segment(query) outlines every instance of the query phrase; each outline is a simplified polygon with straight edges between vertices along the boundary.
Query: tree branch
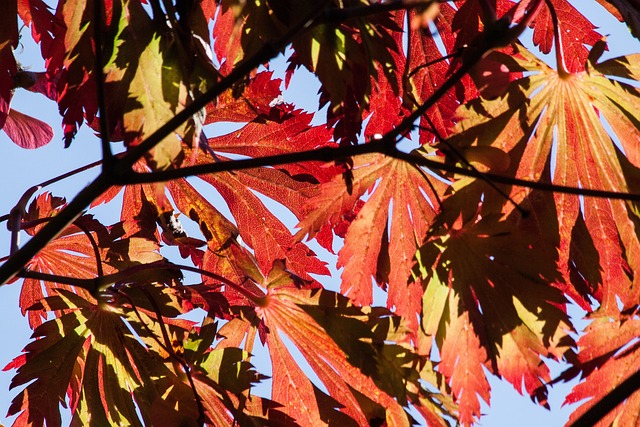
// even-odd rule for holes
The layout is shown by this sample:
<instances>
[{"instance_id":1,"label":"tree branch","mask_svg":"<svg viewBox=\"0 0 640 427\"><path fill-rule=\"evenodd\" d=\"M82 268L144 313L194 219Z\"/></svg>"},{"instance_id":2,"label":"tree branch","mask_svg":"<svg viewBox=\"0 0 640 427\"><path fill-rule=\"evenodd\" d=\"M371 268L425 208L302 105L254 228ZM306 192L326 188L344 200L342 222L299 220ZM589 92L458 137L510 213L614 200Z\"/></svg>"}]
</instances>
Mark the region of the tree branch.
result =
<instances>
[{"instance_id":1,"label":"tree branch","mask_svg":"<svg viewBox=\"0 0 640 427\"><path fill-rule=\"evenodd\" d=\"M112 172L114 176L114 183L123 185L130 183L127 179L131 173L131 169L133 165L179 126L236 83L262 64L277 56L295 37L317 24L317 20L326 4L326 0L318 3L315 9L306 17L302 19L282 36L273 42L266 43L258 52L251 57L239 63L233 70L210 89L197 98L158 129L140 144L128 150L126 155L115 165Z\"/></svg>"},{"instance_id":2,"label":"tree branch","mask_svg":"<svg viewBox=\"0 0 640 427\"><path fill-rule=\"evenodd\" d=\"M20 201L14 207L14 209L18 207L22 204L24 208L27 202L33 194L43 188L57 182L102 164L102 160L100 160L95 162L85 165L35 185L26 190L21 197ZM8 214L0 216L0 223L8 220L11 218L11 214Z\"/></svg>"},{"instance_id":3,"label":"tree branch","mask_svg":"<svg viewBox=\"0 0 640 427\"><path fill-rule=\"evenodd\" d=\"M261 306L265 303L265 296L252 293L243 287L223 277L205 270L195 267L158 261L158 262L137 265L112 274L100 276L93 278L78 278L58 275L36 271L23 269L17 273L20 277L64 284L81 288L87 290L93 294L104 290L113 284L130 279L132 275L148 270L172 270L170 271L183 270L197 273L211 278L226 286L228 286L241 294L256 305Z\"/></svg>"},{"instance_id":4,"label":"tree branch","mask_svg":"<svg viewBox=\"0 0 640 427\"><path fill-rule=\"evenodd\" d=\"M12 278L48 243L60 234L63 230L80 216L83 210L105 191L111 187L112 183L108 176L100 174L95 180L86 187L64 208L34 236L21 248L10 257L5 263L0 266L0 284L4 284Z\"/></svg>"},{"instance_id":5,"label":"tree branch","mask_svg":"<svg viewBox=\"0 0 640 427\"><path fill-rule=\"evenodd\" d=\"M130 184L165 182L174 179L223 172L229 172L260 167L273 166L309 161L333 162L343 160L349 157L373 153L380 153L412 164L426 167L433 170L438 170L481 179L503 184L551 192L578 195L589 197L604 198L633 201L640 201L640 194L567 186L521 179L508 176L489 173L444 163L413 154L400 151L393 146L386 144L386 137L369 143L351 146L327 147L298 152L269 156L212 163L171 170L148 173L136 173L130 177Z\"/></svg>"}]
</instances>

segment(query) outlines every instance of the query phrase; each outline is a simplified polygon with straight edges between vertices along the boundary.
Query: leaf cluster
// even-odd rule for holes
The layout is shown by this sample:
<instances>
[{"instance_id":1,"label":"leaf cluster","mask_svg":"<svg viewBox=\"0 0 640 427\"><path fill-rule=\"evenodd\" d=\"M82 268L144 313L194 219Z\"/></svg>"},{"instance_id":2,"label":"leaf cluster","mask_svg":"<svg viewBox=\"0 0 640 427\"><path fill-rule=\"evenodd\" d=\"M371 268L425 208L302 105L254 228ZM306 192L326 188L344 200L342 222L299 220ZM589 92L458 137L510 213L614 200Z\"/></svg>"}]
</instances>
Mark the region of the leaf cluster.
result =
<instances>
[{"instance_id":1,"label":"leaf cluster","mask_svg":"<svg viewBox=\"0 0 640 427\"><path fill-rule=\"evenodd\" d=\"M381 3L365 0L276 1L60 0L51 8L41 0L10 0L0 19L0 128L21 148L40 148L53 138L52 126L11 109L11 99L26 88L56 102L67 148L83 125L93 129L102 148L102 161L31 187L3 219L11 231L10 252L0 267L2 284L21 279L20 308L34 331L29 345L4 369L16 371L10 387L19 389L8 410L16 425L61 426L61 405L71 412L71 425L359 426L472 425L481 418L482 401L490 403L489 376L499 377L546 408L552 384L582 376L565 402L584 401L568 422L579 426L586 419L604 425L635 425L640 408L638 389L627 385L638 369L637 321L640 304L640 187L639 54L602 60L607 43L592 23L567 0L397 0ZM68 203L42 188L99 164L100 175ZM304 76L318 80L317 111L305 112L289 101L290 83ZM27 28L40 49L45 71L27 71L18 63L16 50ZM640 13L632 1L596 0L608 12L627 24L637 38ZM336 253L340 285L332 290L323 278L333 273L322 253ZM580 334L567 311L572 304L583 309L590 326ZM120 213L113 224L93 213L102 204ZM259 372L255 354L268 354L271 372ZM549 361L562 361L568 370L553 379ZM284 70L269 63L280 54L286 58ZM553 67L535 52L556 55ZM532 44L520 39L529 27ZM20 247L20 233L31 238Z\"/></svg>"}]
</instances>

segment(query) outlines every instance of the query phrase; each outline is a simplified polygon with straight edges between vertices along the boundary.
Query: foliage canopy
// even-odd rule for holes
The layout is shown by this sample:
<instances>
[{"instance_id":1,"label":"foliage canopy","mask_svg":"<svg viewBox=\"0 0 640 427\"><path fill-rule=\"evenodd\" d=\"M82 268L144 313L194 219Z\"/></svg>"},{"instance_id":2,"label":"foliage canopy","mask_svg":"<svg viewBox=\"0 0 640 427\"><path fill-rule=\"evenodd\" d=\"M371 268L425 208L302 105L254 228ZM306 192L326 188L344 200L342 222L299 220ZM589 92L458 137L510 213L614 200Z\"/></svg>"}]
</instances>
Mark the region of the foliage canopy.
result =
<instances>
[{"instance_id":1,"label":"foliage canopy","mask_svg":"<svg viewBox=\"0 0 640 427\"><path fill-rule=\"evenodd\" d=\"M10 251L0 268L0 283L21 279L20 307L34 331L31 342L5 369L16 370L11 386L19 391L7 411L16 425L61 426L61 405L71 409L71 425L359 426L472 425L481 417L481 401L490 402L489 375L498 376L544 407L552 383L582 376L565 401L582 402L568 423L633 426L639 417L640 323L640 54L602 60L607 40L568 0L390 0L180 0L7 0L0 18L0 128L21 148L37 149L53 139L51 125L10 108L19 88L37 92L57 103L66 147L82 125L94 130L103 150L99 176L68 202L45 188L85 168L31 187L3 219L12 231ZM294 74L309 72L319 80L318 111L306 112L287 102L282 93ZM640 37L640 8L635 0L590 0L626 24L634 37ZM46 64L45 71L26 71L13 55L24 37L33 37ZM252 390L267 377L251 363L255 346L264 346L271 360L271 396L259 397ZM331 270L310 247L309 240L336 254L341 286L332 292L321 283ZM587 312L588 328L578 335L566 310L572 303ZM106 203L121 213L119 222L107 225L91 211ZM275 78L268 62L282 53L288 62L285 81ZM552 379L548 360L563 361L568 370ZM211 135L220 123L234 122L239 130ZM518 40L528 28L536 49L529 50ZM214 206L206 192L217 192L227 206ZM383 307L374 300L374 286L384 290ZM280 218L286 209L299 223L288 224ZM414 150L402 151L398 143L411 139ZM539 57L554 53L552 66ZM170 245L182 255L167 258ZM21 247L19 234L30 236Z\"/></svg>"}]
</instances>

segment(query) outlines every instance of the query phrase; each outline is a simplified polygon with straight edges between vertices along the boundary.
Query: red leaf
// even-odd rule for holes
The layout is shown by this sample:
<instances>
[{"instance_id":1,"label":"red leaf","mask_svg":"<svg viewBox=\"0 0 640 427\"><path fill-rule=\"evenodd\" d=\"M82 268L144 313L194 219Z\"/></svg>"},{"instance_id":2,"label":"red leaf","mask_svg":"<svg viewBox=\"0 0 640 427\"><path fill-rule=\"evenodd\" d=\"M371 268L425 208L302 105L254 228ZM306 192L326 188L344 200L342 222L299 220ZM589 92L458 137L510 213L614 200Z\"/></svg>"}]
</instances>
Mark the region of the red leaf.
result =
<instances>
[{"instance_id":1,"label":"red leaf","mask_svg":"<svg viewBox=\"0 0 640 427\"><path fill-rule=\"evenodd\" d=\"M13 76L17 70L17 66L9 40L4 42L0 38L0 130L4 125L10 110L10 105L13 94L14 86Z\"/></svg>"},{"instance_id":2,"label":"red leaf","mask_svg":"<svg viewBox=\"0 0 640 427\"><path fill-rule=\"evenodd\" d=\"M243 93L238 96L235 89L230 89L218 97L215 103L207 106L207 114L204 124L227 121L230 122L249 122L260 116L268 116L279 100L281 81L280 79L272 79L273 72L261 72L251 79L249 83L243 89Z\"/></svg>"},{"instance_id":3,"label":"red leaf","mask_svg":"<svg viewBox=\"0 0 640 427\"><path fill-rule=\"evenodd\" d=\"M459 313L457 297L449 293L449 315L451 319L441 351L441 361L438 368L449 380L453 394L459 403L460 412L459 421L464 426L471 426L481 415L481 405L478 397L480 397L488 404L490 400L490 387L483 367L488 358L487 352L483 347L473 325L470 321L468 312Z\"/></svg>"},{"instance_id":4,"label":"red leaf","mask_svg":"<svg viewBox=\"0 0 640 427\"><path fill-rule=\"evenodd\" d=\"M283 398L293 399L297 404L287 406L282 409L291 416L304 423L313 422L315 415L307 412L316 408L314 389L307 385L310 380L305 376L294 375L300 372L295 366L292 358L282 344L280 336L286 335L298 349L325 386L331 396L344 406L340 411L357 421L357 425L367 425L372 418L381 418L386 420L388 426L408 426L408 419L402 407L387 393L379 389L373 381L350 363L347 355L327 333L323 327L300 306L301 304L314 306L339 303L340 299L334 300L330 292L322 290L300 290L290 286L270 287L265 305L257 310L258 315L263 319L269 329L267 340L271 353L273 370L274 392ZM374 404L382 408L382 412L375 412L360 403L356 393L362 394ZM323 413L330 413L329 408L318 408ZM295 396L295 391L301 394Z\"/></svg>"},{"instance_id":5,"label":"red leaf","mask_svg":"<svg viewBox=\"0 0 640 427\"><path fill-rule=\"evenodd\" d=\"M577 366L566 371L563 375L567 380L582 372L583 381L576 385L566 397L565 404L583 402L571 415L568 424L574 421L587 410L602 399L610 392L615 389L627 378L638 371L640 367L640 348L637 339L640 334L640 321L636 313L629 315L618 314L611 316L595 316L578 343L580 349ZM613 425L630 426L635 425L640 415L640 392L636 391L625 400L608 412L595 426L601 427Z\"/></svg>"},{"instance_id":6,"label":"red leaf","mask_svg":"<svg viewBox=\"0 0 640 427\"><path fill-rule=\"evenodd\" d=\"M333 181L319 185L319 193L307 203L309 212L298 226L300 230L295 236L300 239L307 235L311 238L328 223L334 227L342 225L344 218L352 213L359 203L360 198L368 191L373 191L349 226L345 239L344 246L339 253L338 266L343 267L341 290L358 304L369 305L373 302L372 279L378 277L380 287L389 284L388 307L395 307L397 313L406 316L412 328L417 329L416 313L420 311L418 299L422 292L421 286L415 283L407 284L410 276L417 244L421 242L429 227L436 211L437 197L429 183L440 185L436 180L431 181L418 169L402 161L373 154L354 158L352 192L347 192L343 177L337 176ZM390 259L394 267L388 277L383 273L384 265L379 263L380 256ZM388 238L384 231L390 223ZM377 186L371 190L378 180Z\"/></svg>"},{"instance_id":7,"label":"red leaf","mask_svg":"<svg viewBox=\"0 0 640 427\"><path fill-rule=\"evenodd\" d=\"M551 0L559 21L559 29L565 64L568 72L578 72L584 70L590 47L602 39L602 35L594 29L597 29L591 22L566 0ZM544 53L549 53L553 47L554 35L554 25L546 3L532 24L534 31L533 42Z\"/></svg>"},{"instance_id":8,"label":"red leaf","mask_svg":"<svg viewBox=\"0 0 640 427\"><path fill-rule=\"evenodd\" d=\"M382 135L389 131L402 120L407 111L402 104L402 100L399 94L403 85L404 66L405 62L403 51L403 33L393 29L386 28L382 29L387 33L386 38L395 42L388 48L396 66L393 73L388 73L383 67L379 67L371 77L371 90L370 101L365 115L368 119L364 134L366 140L370 140L378 135ZM395 24L400 28L403 24L405 16L404 11L399 11L393 14ZM388 114L391 110L394 114Z\"/></svg>"},{"instance_id":9,"label":"red leaf","mask_svg":"<svg viewBox=\"0 0 640 427\"><path fill-rule=\"evenodd\" d=\"M452 72L456 62L444 59L435 40L435 36L428 32L414 32L409 32L409 47L411 54L407 66L407 71L414 89L404 102L407 107L413 109L427 100L447 79L448 75ZM420 118L420 124L424 130L420 132L420 144L433 143L436 139L434 134L443 137L447 136L454 124L455 112L462 100L473 98L477 93L473 84L469 78L465 77L457 83L455 89L446 93L434 107L428 110L427 115ZM478 34L478 29L471 25L469 20L465 20L464 30L468 30L472 32L468 36L462 32L456 37L453 36L456 20L466 8L457 13L449 4L445 3L441 5L441 15L436 21L436 25L449 53L453 53L459 48L458 44L463 43L469 36L469 43ZM471 5L477 2L465 2L464 5Z\"/></svg>"},{"instance_id":10,"label":"red leaf","mask_svg":"<svg viewBox=\"0 0 640 427\"><path fill-rule=\"evenodd\" d=\"M3 128L2 129L16 145L26 149L35 149L43 146L49 143L52 139L54 134L52 128L46 123L12 109L10 109Z\"/></svg>"},{"instance_id":11,"label":"red leaf","mask_svg":"<svg viewBox=\"0 0 640 427\"><path fill-rule=\"evenodd\" d=\"M300 110L295 110L281 120L273 121L254 120L239 130L225 135L209 138L208 143L210 148L215 152L239 154L245 156L256 157L283 154L334 145L331 141L331 131L323 126L310 126L313 115ZM321 162L303 162L278 166L278 169L284 169L293 177L300 175L302 179L324 182L334 176L335 169L328 168ZM210 162L215 159L207 158L199 159L199 163Z\"/></svg>"},{"instance_id":12,"label":"red leaf","mask_svg":"<svg viewBox=\"0 0 640 427\"><path fill-rule=\"evenodd\" d=\"M543 358L560 359L573 345L570 322L562 307L565 301L561 293L550 284L558 275L553 260L555 254L538 250L538 235L528 230L531 225L521 218L517 228L508 222L498 220L499 214L478 215L467 221L462 214L455 218L450 216L455 209L455 202L468 204L468 194L459 191L445 202L441 216L451 224L443 227L447 234L432 241L430 237L417 255L422 277L428 285L423 300L423 329L428 336L435 336L441 351L442 363L439 367L447 377L461 409L461 417L468 426L480 415L479 395L488 402L489 393L488 382L484 379L483 366L493 373L505 378L521 393L523 388L536 401L547 407L547 383L551 380L550 371Z\"/></svg>"}]
</instances>

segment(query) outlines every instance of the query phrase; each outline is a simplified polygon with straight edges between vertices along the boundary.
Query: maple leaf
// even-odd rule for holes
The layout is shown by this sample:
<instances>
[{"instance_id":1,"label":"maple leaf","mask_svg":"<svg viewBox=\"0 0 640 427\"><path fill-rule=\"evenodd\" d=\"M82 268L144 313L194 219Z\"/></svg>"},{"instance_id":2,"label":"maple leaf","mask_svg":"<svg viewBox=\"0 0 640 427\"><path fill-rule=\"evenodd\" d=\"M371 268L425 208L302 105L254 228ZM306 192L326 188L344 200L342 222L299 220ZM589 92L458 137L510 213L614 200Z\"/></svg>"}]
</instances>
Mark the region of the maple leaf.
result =
<instances>
[{"instance_id":1,"label":"maple leaf","mask_svg":"<svg viewBox=\"0 0 640 427\"><path fill-rule=\"evenodd\" d=\"M284 23L282 14L275 13L273 9L275 2L257 2L251 1L247 2L235 0L225 0L221 2L219 14L213 29L214 41L214 51L221 65L220 70L224 76L232 70L234 65L243 59L251 56L271 40L275 39L284 34L290 22ZM291 9L295 11L292 15L298 17L308 16L313 7L313 1L289 1L277 2L283 4L274 6L282 10Z\"/></svg>"},{"instance_id":2,"label":"maple leaf","mask_svg":"<svg viewBox=\"0 0 640 427\"><path fill-rule=\"evenodd\" d=\"M107 82L113 86L110 99L113 120L121 117L123 127L127 130L124 135L125 143L134 147L170 119L189 102L189 95L179 60L179 48L176 43L156 30L152 20L138 2L128 2L126 6L127 13L121 13L118 22L118 37L110 61L105 65ZM155 169L164 169L174 165L179 165L183 158L181 138L186 138L187 125L183 125L154 148L149 158L151 167ZM187 138L187 144L192 144Z\"/></svg>"},{"instance_id":3,"label":"maple leaf","mask_svg":"<svg viewBox=\"0 0 640 427\"><path fill-rule=\"evenodd\" d=\"M426 233L436 212L438 199L433 186L441 184L431 182L420 169L404 162L376 154L355 157L352 168L353 178L351 193L346 192L343 178L338 176L330 182L320 185L319 194L308 201L308 213L298 225L297 238L312 237L327 223L333 226L339 224L342 215L351 211L365 193L369 190L370 194L347 230L343 248L339 251L338 266L343 267L341 291L359 305L369 305L373 302L372 279L375 278L380 286L389 285L387 307L396 307L396 313L407 317L414 331L418 326L414 316L419 310L419 297L422 293L421 286L415 283L407 284L413 264L413 259L417 246ZM393 263L394 268L389 271L386 263Z\"/></svg>"},{"instance_id":4,"label":"maple leaf","mask_svg":"<svg viewBox=\"0 0 640 427\"><path fill-rule=\"evenodd\" d=\"M405 97L404 103L409 107L413 108L425 102L447 79L447 75L453 71L452 64L444 59L436 43L435 36L430 33L412 31L409 35L407 74L411 85ZM476 92L465 76L465 81L460 81L456 86L455 91L450 91L442 97L441 101L424 116L420 120L420 144L434 143L434 134L443 137L449 134L449 129L452 127L456 109L460 104L460 99L473 98ZM444 40L451 37L455 28L454 23L451 22L455 12L448 4L443 4L441 16L436 20L438 32ZM459 50L459 46L447 46L452 54ZM455 40L464 39L463 35L459 35ZM466 25L462 28L474 28L470 25ZM472 35L477 35L477 29ZM465 2L466 5L474 2ZM473 37L468 37L470 42Z\"/></svg>"},{"instance_id":5,"label":"maple leaf","mask_svg":"<svg viewBox=\"0 0 640 427\"><path fill-rule=\"evenodd\" d=\"M89 236L85 235L83 230L76 227L71 227L57 239L49 244L46 248L30 261L27 267L32 270L48 273L66 274L72 277L87 278L96 277L98 273L97 262L101 262L101 258L89 264L86 259L95 258L95 250ZM25 279L20 293L20 305L23 315L28 314L29 323L32 328L39 326L46 317L46 310L28 310L31 306L40 301L44 296L53 292L53 288L59 285L32 279ZM31 204L23 220L27 223L35 221L35 227L24 226L28 234L35 235L42 226L36 221L52 216L64 206L64 199L53 197L48 193L44 193L36 198ZM106 235L106 228L98 231ZM79 294L84 294L85 290L78 290ZM106 272L114 272L107 268ZM62 252L66 256L61 256Z\"/></svg>"},{"instance_id":6,"label":"maple leaf","mask_svg":"<svg viewBox=\"0 0 640 427\"><path fill-rule=\"evenodd\" d=\"M587 46L592 47L597 42L602 39L602 35L595 30L595 26L571 4L566 0L550 0L558 20L558 32L561 36L560 44L562 49L564 64L569 72L576 72L583 71L589 52ZM533 42L544 53L549 53L553 46L555 25L548 6L546 3L532 24L534 31Z\"/></svg>"},{"instance_id":7,"label":"maple leaf","mask_svg":"<svg viewBox=\"0 0 640 427\"><path fill-rule=\"evenodd\" d=\"M227 121L232 122L249 122L260 116L269 116L271 112L278 104L282 94L280 89L281 85L281 79L272 79L273 72L267 71L259 73L250 80L242 89L242 93L239 95L236 87L225 92L217 98L215 104L209 104L206 109L206 115L205 124Z\"/></svg>"},{"instance_id":8,"label":"maple leaf","mask_svg":"<svg viewBox=\"0 0 640 427\"><path fill-rule=\"evenodd\" d=\"M422 311L422 327L427 335L435 338L440 350L441 361L438 368L447 378L460 409L460 421L465 425L471 425L480 414L479 396L489 403L489 389L483 367L507 380L521 393L523 387L536 400L546 406L546 383L552 379L542 357L561 358L574 343L568 333L572 328L568 317L561 308L565 301L561 293L548 283L556 274L552 260L543 259L544 253L534 255L533 235L520 230L508 222L498 221L495 215L465 219L460 215L452 223L440 225L431 230L427 240L417 254L419 274L426 285ZM450 197L443 207L443 214L455 209L456 195Z\"/></svg>"},{"instance_id":9,"label":"maple leaf","mask_svg":"<svg viewBox=\"0 0 640 427\"><path fill-rule=\"evenodd\" d=\"M341 140L353 143L362 123L362 113L369 104L370 82L360 77L364 74L381 72L390 80L394 80L393 60L387 47L394 45L388 28L399 34L399 29L385 14L377 14L364 19L353 19L346 23L321 23L293 40L292 47L294 52L289 59L290 65L287 74L287 81L298 67L303 66L317 75L321 82L321 106L328 103L328 124L335 127L334 135ZM229 1L223 2L222 13L214 28L216 54L220 61L225 58L222 68L226 74L239 58L251 56L270 40L283 35L288 28L299 20L320 12L319 4L312 1L252 2ZM351 7L365 7L369 2L358 0L328 5L328 9L335 11Z\"/></svg>"},{"instance_id":10,"label":"maple leaf","mask_svg":"<svg viewBox=\"0 0 640 427\"><path fill-rule=\"evenodd\" d=\"M293 41L292 46L295 52L289 60L289 73L302 65L317 76L320 81L320 108L328 104L327 117L327 126L335 126L334 136L341 141L347 143L356 143L355 135L360 132L363 112L369 108L372 88L371 80L362 78L363 75L380 75L384 77L379 82L395 82L398 70L393 67L397 59L392 56L392 52L398 47L397 42L401 32L399 26L386 14L376 14L364 19L351 19L348 23L319 25ZM352 7L368 5L367 1L354 0L350 2ZM392 90L398 95L400 86L392 85Z\"/></svg>"},{"instance_id":11,"label":"maple leaf","mask_svg":"<svg viewBox=\"0 0 640 427\"><path fill-rule=\"evenodd\" d=\"M88 121L92 121L98 111L94 65L95 52L93 44L94 25L100 25L95 22L93 8L102 6L98 3L90 0L75 0L65 2L59 5L56 15L64 26L64 36L62 45L64 50L64 59L60 62L61 69L54 74L59 74L60 78L58 85L58 103L60 111L63 116L63 124L65 128L65 146L69 146L78 128L86 117ZM48 69L49 75L53 74L52 70Z\"/></svg>"},{"instance_id":12,"label":"maple leaf","mask_svg":"<svg viewBox=\"0 0 640 427\"><path fill-rule=\"evenodd\" d=\"M322 425L340 422L344 425L361 425L386 420L388 425L408 425L408 418L397 401L407 400L408 389L422 388L417 383L419 376L412 366L417 357L408 348L386 344L383 348L378 344L405 341L409 330L401 324L387 317L390 313L386 310L371 311L354 306L344 297L326 290L301 288L281 263L277 263L263 284L268 288L266 295L255 299L255 312L243 311L243 316L236 318L219 331L226 338L219 344L223 347L234 346L244 342L251 347L255 334L255 327L263 323L267 330L260 336L268 347L273 366L273 380L272 397L276 402L287 403L281 410L302 425ZM296 346L327 390L327 395L310 382L284 341L284 336Z\"/></svg>"},{"instance_id":13,"label":"maple leaf","mask_svg":"<svg viewBox=\"0 0 640 427\"><path fill-rule=\"evenodd\" d=\"M449 80L451 75L464 61L464 57L486 43L490 36L500 37L505 35L493 30L500 25L494 22L492 27L485 28L483 7L478 2L458 1L455 7L448 3L440 4L440 13L434 22L437 32L411 31L408 35L407 56L405 76L408 85L403 96L403 104L408 109L413 109L427 101ZM457 121L456 110L460 104L479 95L472 76L466 75L454 82L453 88L442 95L437 103L426 111L420 118L419 143L430 144L449 135L452 128ZM519 7L509 0L499 0L495 6L495 12L503 20L507 19L514 23L515 8ZM407 12L410 19L416 16L415 12ZM444 45L444 52L441 51L440 42ZM474 68L487 61L482 60Z\"/></svg>"},{"instance_id":14,"label":"maple leaf","mask_svg":"<svg viewBox=\"0 0 640 427\"><path fill-rule=\"evenodd\" d=\"M451 320L447 330L447 337L442 344L441 355L442 360L438 366L438 370L449 379L450 385L456 399L459 404L459 420L462 425L471 425L481 415L479 396L488 404L490 403L490 387L483 366L484 362L488 360L486 349L482 347L479 339L469 318L469 312L463 310L460 314L461 303L454 293L448 293L448 299L445 303L448 308L447 315ZM436 301L425 298L430 305ZM464 348L465 352L460 352L460 348Z\"/></svg>"},{"instance_id":15,"label":"maple leaf","mask_svg":"<svg viewBox=\"0 0 640 427\"><path fill-rule=\"evenodd\" d=\"M30 261L26 266L31 270L46 273L51 273L73 278L88 279L125 270L134 265L157 262L162 259L158 251L158 245L153 241L139 237L122 238L124 233L118 226L106 228L90 216L86 215L76 221L34 257ZM20 306L23 314L27 313L31 327L39 326L46 315L45 311L30 308L47 295L55 295L54 289L58 287L69 290L74 289L66 285L27 278L23 283L20 296ZM43 226L42 221L55 215L65 204L64 199L53 197L48 193L44 193L33 201L23 219L23 228L31 235L35 235ZM76 287L74 291L85 298L90 292Z\"/></svg>"},{"instance_id":16,"label":"maple leaf","mask_svg":"<svg viewBox=\"0 0 640 427\"><path fill-rule=\"evenodd\" d=\"M233 426L239 423L243 425L294 425L293 420L285 416L278 409L278 404L267 399L249 395L251 386L266 377L257 373L249 362L250 354L236 347L230 347L210 349L217 333L217 324L209 317L205 317L201 327L197 333L192 330L184 345L184 359L194 367L192 374L195 387L200 397L206 416L217 426Z\"/></svg>"},{"instance_id":17,"label":"maple leaf","mask_svg":"<svg viewBox=\"0 0 640 427\"><path fill-rule=\"evenodd\" d=\"M69 393L73 413L72 426L90 420L104 425L126 423L141 425L138 409L145 420L149 420L151 397L159 398L165 391L169 397L180 393L180 407L187 412L188 405L194 412L194 399L190 389L165 367L161 359L149 352L132 334L121 317L125 313L112 306L101 304L91 297L85 298L63 289L58 289L58 295L43 299L43 306L48 310L64 310L64 314L39 326L34 332L35 340L25 347L25 357L9 366L19 368L12 382L11 388L28 384L14 399L9 410L10 415L20 414L13 425L41 425L61 426L58 404L65 401L65 394ZM130 312L129 321L134 322L138 319ZM131 395L136 395L137 408Z\"/></svg>"},{"instance_id":18,"label":"maple leaf","mask_svg":"<svg viewBox=\"0 0 640 427\"><path fill-rule=\"evenodd\" d=\"M622 192L637 191L635 182L640 161L635 148L638 118L632 100L639 97L637 89L617 80L621 78L638 78L640 58L636 55L609 60L595 65L596 57L590 57L586 71L573 74L560 74L518 46L513 61L503 58L510 68L531 73L512 82L505 96L494 100L477 99L462 107L458 113L461 119L456 130L457 134L448 142L461 149L470 145L496 147L510 155L510 173L519 178L562 185ZM595 297L602 301L602 311L617 311L616 298L620 298L624 307L635 305L638 293L637 278L633 273L640 265L638 241L633 219L635 209L623 201L587 198L582 206L577 196L555 193L554 197L555 213L540 213L539 229L556 230L559 237L559 257L557 264L564 277L557 285L585 307L589 306L589 295L585 294L585 280L598 280L586 288L599 290ZM581 248L593 247L590 258L571 258L577 249L572 242L573 235L588 243ZM517 203L526 198L529 191L515 188L511 190L511 198ZM599 265L600 274L592 274L593 264ZM613 132L604 127L602 118L612 126ZM553 159L555 168L552 172L547 164ZM575 168L575 164L590 165L584 168ZM513 208L504 206L505 214ZM594 55L603 50L594 48ZM621 142L619 148L612 138ZM586 227L579 227L582 219ZM557 224L550 227L550 220Z\"/></svg>"},{"instance_id":19,"label":"maple leaf","mask_svg":"<svg viewBox=\"0 0 640 427\"><path fill-rule=\"evenodd\" d=\"M269 116L255 114L245 126L235 132L208 139L208 146L215 153L224 153L255 157L283 154L299 151L310 150L326 146L336 146L331 141L331 131L323 126L311 126L312 114L298 109L290 111L283 110L278 107L270 109ZM337 168L331 168L318 161L280 165L276 168L285 171L295 179L302 181L321 182L331 179L337 171ZM242 110L233 115L233 121L244 122L245 116ZM205 156L197 160L200 164L214 160Z\"/></svg>"},{"instance_id":20,"label":"maple leaf","mask_svg":"<svg viewBox=\"0 0 640 427\"><path fill-rule=\"evenodd\" d=\"M404 81L405 68L402 41L403 34L395 28L383 28L382 31L386 31L385 39L394 41L389 53L397 67L394 73L388 73L383 67L379 67L371 77L371 92L369 104L363 117L363 121L367 119L367 124L364 132L365 140L370 140L386 133L399 123L407 113L404 108L400 94ZM393 16L394 23L400 28L405 17L404 11L398 11ZM389 111L398 111L398 114L389 114Z\"/></svg>"},{"instance_id":21,"label":"maple leaf","mask_svg":"<svg viewBox=\"0 0 640 427\"><path fill-rule=\"evenodd\" d=\"M12 142L23 148L32 149L38 148L50 142L53 137L53 130L48 124L10 108L11 101L13 97L17 84L18 67L10 44L11 40L3 41L0 37L0 61L3 65L4 69L0 71L0 129L4 131Z\"/></svg>"},{"instance_id":22,"label":"maple leaf","mask_svg":"<svg viewBox=\"0 0 640 427\"><path fill-rule=\"evenodd\" d=\"M305 244L295 241L290 231L254 192L258 192L286 207L300 219L304 213L304 202L313 190L313 185L305 181L312 179L325 179L331 172L331 168L323 168L319 162L288 165L277 168L260 168L201 176L202 180L213 186L225 200L237 223L238 231L244 242L253 249L258 265L262 271L269 271L276 260L285 260L289 269L307 280L313 280L309 273L322 274L330 273L325 266ZM309 126L312 115L296 110L275 121L254 120L239 130L223 136L208 139L208 151L202 151L194 160L194 164L206 164L216 161L228 161L224 156L230 154L255 157L269 155L285 154L297 150L313 149L329 144L330 132L323 128ZM176 198L180 189L170 184L168 188ZM265 231L257 238L254 231L259 228ZM216 251L225 244L224 239L217 242L220 246L212 250ZM216 153L214 158L208 152Z\"/></svg>"},{"instance_id":23,"label":"maple leaf","mask_svg":"<svg viewBox=\"0 0 640 427\"><path fill-rule=\"evenodd\" d=\"M58 83L62 87L65 83L60 81L64 59L66 54L64 39L66 31L63 18L60 16L61 10L54 15L51 11L50 7L41 0L22 0L18 2L18 14L26 26L31 28L32 36L35 42L40 44L41 53L48 71L42 75L36 85L41 88L40 92L52 99L58 101L61 93L58 89ZM67 121L63 118L65 137L71 138L76 129L74 124L70 124L77 118ZM76 97L77 93L72 85L62 96ZM82 104L78 103L75 107L82 108Z\"/></svg>"},{"instance_id":24,"label":"maple leaf","mask_svg":"<svg viewBox=\"0 0 640 427\"><path fill-rule=\"evenodd\" d=\"M238 231L234 224L224 217L207 199L185 180L176 180L169 183L167 187L174 199L177 209L199 225L201 231L208 244L202 260L202 268L227 280L247 287L250 292L260 292L255 284L262 282L263 276L253 255L237 241ZM234 289L225 286L224 291L230 304L234 304L238 298L247 305L246 297L242 295L238 296ZM225 285L206 276L204 276L205 283L212 286L216 289Z\"/></svg>"}]
</instances>

